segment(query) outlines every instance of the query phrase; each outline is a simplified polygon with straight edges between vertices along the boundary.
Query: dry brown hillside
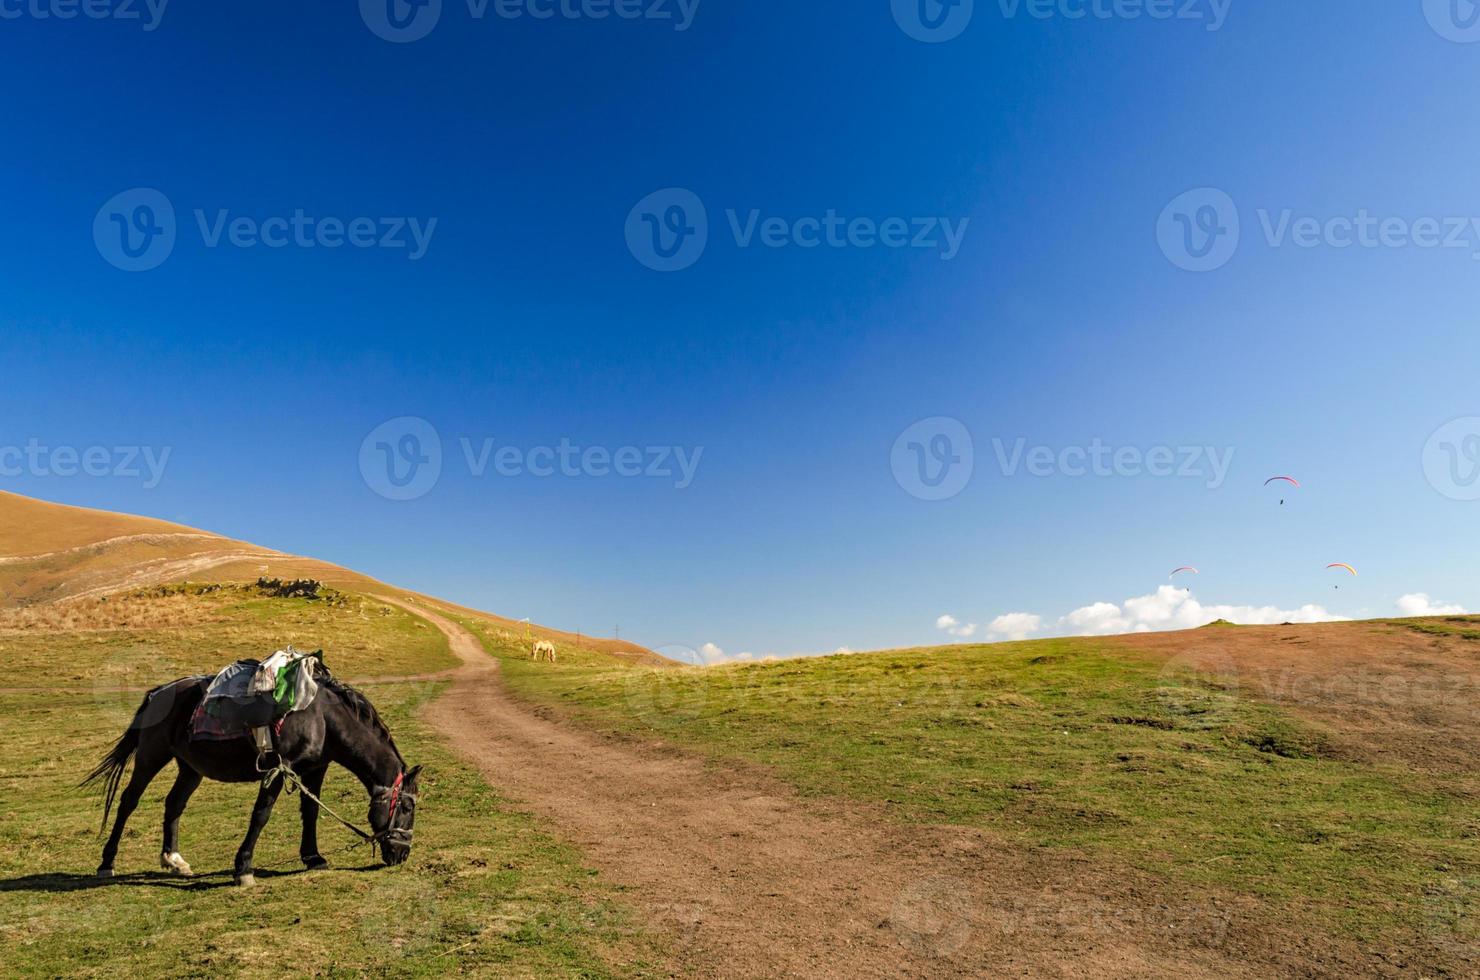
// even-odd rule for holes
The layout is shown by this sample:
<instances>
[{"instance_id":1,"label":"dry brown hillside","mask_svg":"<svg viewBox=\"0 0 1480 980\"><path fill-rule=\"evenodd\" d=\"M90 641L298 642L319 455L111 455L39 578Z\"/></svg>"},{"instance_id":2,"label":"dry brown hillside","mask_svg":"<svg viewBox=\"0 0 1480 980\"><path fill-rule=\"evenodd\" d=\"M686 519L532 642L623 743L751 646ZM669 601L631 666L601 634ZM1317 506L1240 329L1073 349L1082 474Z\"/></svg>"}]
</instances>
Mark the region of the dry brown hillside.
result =
<instances>
[{"instance_id":1,"label":"dry brown hillside","mask_svg":"<svg viewBox=\"0 0 1480 980\"><path fill-rule=\"evenodd\" d=\"M79 600L165 583L255 581L258 577L312 578L348 591L407 597L448 612L473 617L521 631L524 626L498 616L407 591L334 564L287 553L157 519L63 505L0 491L0 609ZM657 665L670 661L632 643L581 636L581 645L638 662ZM576 635L536 625L532 631L559 644L575 642Z\"/></svg>"}]
</instances>

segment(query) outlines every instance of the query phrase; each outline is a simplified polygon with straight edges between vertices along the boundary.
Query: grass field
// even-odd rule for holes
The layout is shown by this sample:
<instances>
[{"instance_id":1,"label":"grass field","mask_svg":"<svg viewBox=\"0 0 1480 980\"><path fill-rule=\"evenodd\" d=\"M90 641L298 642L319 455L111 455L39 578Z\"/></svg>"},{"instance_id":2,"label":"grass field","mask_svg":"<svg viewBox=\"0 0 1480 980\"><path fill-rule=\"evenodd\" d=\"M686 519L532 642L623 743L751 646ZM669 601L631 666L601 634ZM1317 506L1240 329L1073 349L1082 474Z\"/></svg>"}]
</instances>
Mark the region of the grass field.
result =
<instances>
[{"instance_id":1,"label":"grass field","mask_svg":"<svg viewBox=\"0 0 1480 980\"><path fill-rule=\"evenodd\" d=\"M0 765L0 934L8 974L203 974L428 975L458 972L504 976L660 975L666 952L623 905L622 896L441 746L416 716L455 663L441 634L410 613L364 596L327 590L318 599L276 598L249 584L150 587L125 595L0 612L0 704L9 738ZM649 669L599 650L562 645L558 665L530 663L520 637L471 616L459 619L501 660L504 679L517 694L597 728L687 745L711 756L764 765L808 795L838 795L882 805L898 821L983 828L1019 846L1070 851L1165 878L1251 897L1268 914L1317 937L1324 931L1383 947L1418 950L1423 963L1461 962L1480 947L1480 821L1475 782L1450 766L1398 765L1346 752L1339 728L1118 641L1071 639L929 649L719 667ZM324 651L330 668L360 684L386 715L408 760L426 765L415 853L408 865L386 870L325 817L320 840L337 870L311 875L299 871L297 800L284 796L257 852L258 888L231 887L229 864L245 829L253 787L205 784L184 817L181 849L200 874L187 881L155 871L166 773L157 780L129 826L114 882L97 882L99 797L75 785L130 720L143 688L286 644ZM1388 632L1469 652L1477 622L1460 618L1404 623ZM357 820L366 808L363 791L346 772L331 771L325 801ZM1208 633L1261 646L1264 638L1225 626Z\"/></svg>"},{"instance_id":2,"label":"grass field","mask_svg":"<svg viewBox=\"0 0 1480 980\"><path fill-rule=\"evenodd\" d=\"M841 795L887 803L900 820L984 826L1026 845L1105 854L1153 873L1254 895L1273 913L1373 943L1400 937L1439 951L1480 943L1480 820L1474 795L1438 775L1348 761L1329 751L1329 732L1277 707L1094 640L1047 640L667 671L626 669L597 654L563 650L559 665L532 664L517 650L500 650L508 684L528 700L558 707L589 725L678 742L714 755L769 765L805 793Z\"/></svg>"},{"instance_id":3,"label":"grass field","mask_svg":"<svg viewBox=\"0 0 1480 980\"><path fill-rule=\"evenodd\" d=\"M241 587L188 596L161 589L114 603L107 615L8 629L0 623L0 658L8 674L0 700L7 738L0 760L0 940L6 948L3 973L21 975L425 975L459 972L505 976L605 976L621 961L621 975L642 975L654 949L608 885L448 753L415 718L418 706L440 690L440 681L362 684L389 722L408 761L425 765L413 858L404 866L384 869L365 847L342 851L354 838L324 817L319 838L336 871L303 874L297 856L299 824L296 798L282 797L257 852L258 887L232 888L230 863L246 827L255 787L205 783L182 820L181 850L199 874L193 879L170 878L156 871L163 800L169 769L156 780L131 821L118 861L119 878L101 884L91 876L100 852L98 794L75 789L79 779L122 731L141 697L111 685L148 685L269 651L289 640L302 649L326 648L326 660L340 677L405 676L440 670L454 663L440 634L401 611L352 595L337 603L265 598ZM348 772L331 769L324 801L353 820L362 820L367 798ZM50 682L68 691L61 695L16 690Z\"/></svg>"},{"instance_id":4,"label":"grass field","mask_svg":"<svg viewBox=\"0 0 1480 980\"><path fill-rule=\"evenodd\" d=\"M150 687L162 680L215 669L238 658L258 656L289 643L304 651L325 648L326 662L339 677L404 676L445 670L457 665L439 632L405 611L371 599L329 591L323 600L269 598L250 585L157 587L104 601L90 600L0 614L0 654L8 673L4 687L28 686L37 678L64 686Z\"/></svg>"}]
</instances>

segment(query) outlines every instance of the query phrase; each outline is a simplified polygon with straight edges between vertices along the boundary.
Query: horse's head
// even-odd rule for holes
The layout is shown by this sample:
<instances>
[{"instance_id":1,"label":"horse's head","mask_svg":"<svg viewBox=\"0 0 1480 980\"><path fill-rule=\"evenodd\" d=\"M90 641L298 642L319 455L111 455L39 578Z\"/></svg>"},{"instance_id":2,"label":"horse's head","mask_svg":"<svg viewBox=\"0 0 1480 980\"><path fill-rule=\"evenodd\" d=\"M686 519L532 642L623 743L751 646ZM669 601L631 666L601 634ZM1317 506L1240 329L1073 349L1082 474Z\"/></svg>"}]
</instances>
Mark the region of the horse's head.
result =
<instances>
[{"instance_id":1,"label":"horse's head","mask_svg":"<svg viewBox=\"0 0 1480 980\"><path fill-rule=\"evenodd\" d=\"M383 861L389 865L397 865L407 860L411 849L415 811L419 792L418 781L422 766L416 766L401 774L391 786L377 788L372 798L370 814L370 822L377 835Z\"/></svg>"}]
</instances>

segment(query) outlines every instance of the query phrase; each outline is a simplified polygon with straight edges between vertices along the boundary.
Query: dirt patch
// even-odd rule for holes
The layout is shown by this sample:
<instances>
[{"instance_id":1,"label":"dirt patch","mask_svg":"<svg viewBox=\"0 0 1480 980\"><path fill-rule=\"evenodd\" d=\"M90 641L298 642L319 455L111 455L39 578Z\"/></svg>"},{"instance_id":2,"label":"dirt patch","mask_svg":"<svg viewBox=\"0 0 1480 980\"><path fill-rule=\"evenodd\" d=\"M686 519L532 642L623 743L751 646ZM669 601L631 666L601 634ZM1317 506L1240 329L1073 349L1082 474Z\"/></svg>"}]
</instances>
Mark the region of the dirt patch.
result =
<instances>
[{"instance_id":1,"label":"dirt patch","mask_svg":"<svg viewBox=\"0 0 1480 980\"><path fill-rule=\"evenodd\" d=\"M510 697L500 682L497 665L465 629L418 606L405 606L442 630L462 663L448 693L428 706L427 717L492 783L521 800L624 888L627 900L672 944L672 970L689 976L850 976L1218 977L1404 975L1417 970L1268 918L1251 899L1172 883L1072 853L1010 846L986 833L960 827L906 825L879 807L832 799L804 799L766 772L711 761L656 743L604 736L567 725Z\"/></svg>"},{"instance_id":2,"label":"dirt patch","mask_svg":"<svg viewBox=\"0 0 1480 980\"><path fill-rule=\"evenodd\" d=\"M1296 627L1282 626L1209 629L1107 638L1106 643L1162 661L1168 678L1190 673L1214 680L1218 688L1269 702L1317 726L1329 738L1328 744L1299 747L1299 754L1322 754L1391 764L1474 780L1474 760L1480 756L1480 645L1459 635L1433 634L1403 623L1335 623Z\"/></svg>"}]
</instances>

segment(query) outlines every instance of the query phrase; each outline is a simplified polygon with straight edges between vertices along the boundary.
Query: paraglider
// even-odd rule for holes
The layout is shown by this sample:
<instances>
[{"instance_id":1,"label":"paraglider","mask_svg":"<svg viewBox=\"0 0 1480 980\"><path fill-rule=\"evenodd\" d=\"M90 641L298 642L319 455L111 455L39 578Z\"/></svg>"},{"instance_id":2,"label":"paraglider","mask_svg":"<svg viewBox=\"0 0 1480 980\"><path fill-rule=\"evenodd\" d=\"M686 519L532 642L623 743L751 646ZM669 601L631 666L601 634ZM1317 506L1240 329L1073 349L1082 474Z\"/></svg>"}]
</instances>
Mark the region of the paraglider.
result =
<instances>
[{"instance_id":1,"label":"paraglider","mask_svg":"<svg viewBox=\"0 0 1480 980\"><path fill-rule=\"evenodd\" d=\"M1265 481L1264 486L1268 487L1271 483L1280 482L1285 482L1296 488L1300 488L1300 483L1295 478L1288 476L1275 476ZM1279 501L1282 507L1286 501L1283 498Z\"/></svg>"},{"instance_id":2,"label":"paraglider","mask_svg":"<svg viewBox=\"0 0 1480 980\"><path fill-rule=\"evenodd\" d=\"M1327 566L1327 570L1336 569L1341 569L1347 571L1352 577L1357 577L1358 573L1354 567L1346 563L1332 563ZM1334 588L1339 589L1339 584Z\"/></svg>"},{"instance_id":3,"label":"paraglider","mask_svg":"<svg viewBox=\"0 0 1480 980\"><path fill-rule=\"evenodd\" d=\"M1174 579L1177 575L1183 573L1200 574L1197 568L1190 566L1184 566L1173 570L1168 577ZM1185 587L1185 591L1190 592L1190 587Z\"/></svg>"}]
</instances>

